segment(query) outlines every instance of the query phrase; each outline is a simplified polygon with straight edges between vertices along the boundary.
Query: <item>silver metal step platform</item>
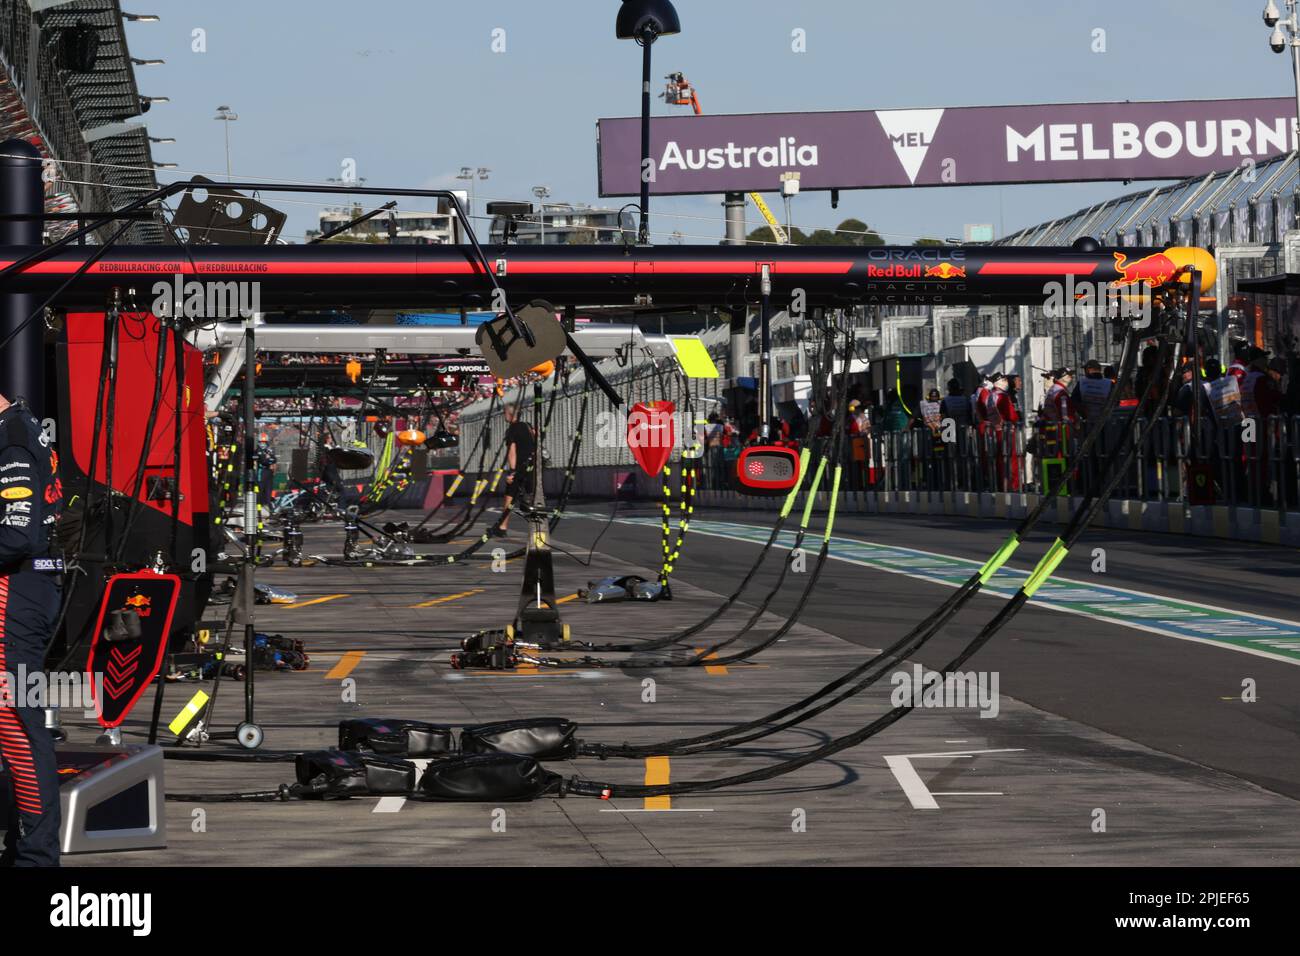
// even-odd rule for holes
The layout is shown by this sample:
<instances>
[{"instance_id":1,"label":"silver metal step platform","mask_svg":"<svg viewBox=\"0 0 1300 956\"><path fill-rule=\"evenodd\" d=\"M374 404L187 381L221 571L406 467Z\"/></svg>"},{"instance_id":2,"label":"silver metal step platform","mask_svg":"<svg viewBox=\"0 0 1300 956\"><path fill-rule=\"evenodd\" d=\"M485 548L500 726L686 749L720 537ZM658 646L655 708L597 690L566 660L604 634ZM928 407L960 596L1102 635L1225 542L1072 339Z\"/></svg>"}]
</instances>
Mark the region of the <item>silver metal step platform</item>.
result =
<instances>
[{"instance_id":1,"label":"silver metal step platform","mask_svg":"<svg viewBox=\"0 0 1300 956\"><path fill-rule=\"evenodd\" d=\"M165 848L166 844L164 762L162 749L155 745L61 745L57 748L62 816L60 839L61 852L67 854ZM10 790L7 774L0 770L0 827L7 818Z\"/></svg>"}]
</instances>

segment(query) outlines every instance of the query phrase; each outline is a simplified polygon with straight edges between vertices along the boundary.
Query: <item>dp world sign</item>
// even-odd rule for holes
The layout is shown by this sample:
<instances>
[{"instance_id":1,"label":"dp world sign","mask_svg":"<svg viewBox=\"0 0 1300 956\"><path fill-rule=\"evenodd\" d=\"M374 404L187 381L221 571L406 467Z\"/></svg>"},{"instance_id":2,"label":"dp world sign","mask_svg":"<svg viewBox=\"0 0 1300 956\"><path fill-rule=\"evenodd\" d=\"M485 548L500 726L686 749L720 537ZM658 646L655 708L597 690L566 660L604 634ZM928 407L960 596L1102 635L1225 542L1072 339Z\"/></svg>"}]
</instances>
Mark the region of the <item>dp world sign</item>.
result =
<instances>
[{"instance_id":1,"label":"dp world sign","mask_svg":"<svg viewBox=\"0 0 1300 956\"><path fill-rule=\"evenodd\" d=\"M1109 103L662 117L651 120L652 193L683 194L777 189L781 171L798 170L802 189L867 188L1081 181L1174 179L1207 174L1295 149L1295 99L1283 98ZM598 171L600 196L636 195L640 188L640 132L636 117L598 120Z\"/></svg>"}]
</instances>

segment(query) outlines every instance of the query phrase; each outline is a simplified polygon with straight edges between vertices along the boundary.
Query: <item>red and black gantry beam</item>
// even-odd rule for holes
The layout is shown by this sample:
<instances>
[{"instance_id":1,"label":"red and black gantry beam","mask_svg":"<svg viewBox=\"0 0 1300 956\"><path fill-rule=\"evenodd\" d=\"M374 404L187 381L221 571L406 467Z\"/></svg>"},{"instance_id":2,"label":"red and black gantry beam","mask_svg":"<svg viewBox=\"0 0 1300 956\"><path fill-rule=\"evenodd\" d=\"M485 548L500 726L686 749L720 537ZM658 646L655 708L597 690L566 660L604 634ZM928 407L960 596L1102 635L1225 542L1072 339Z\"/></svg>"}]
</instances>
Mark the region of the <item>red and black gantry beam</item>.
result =
<instances>
[{"instance_id":1,"label":"red and black gantry beam","mask_svg":"<svg viewBox=\"0 0 1300 956\"><path fill-rule=\"evenodd\" d=\"M1198 247L1117 248L1079 242L1075 247L911 246L483 246L483 251L512 307L540 298L559 305L713 305L736 308L759 301L765 271L770 280L773 302L787 301L801 291L809 306L885 305L1042 304L1050 282L1078 288L1087 283L1128 293L1173 281L1193 266L1200 271L1202 292L1214 285L1215 273L1213 256ZM188 282L256 282L260 309L492 307L492 288L470 246L322 244L265 246L116 246L62 292L55 305L70 309L102 309L111 290L121 290L125 303L147 309L165 282L179 293ZM6 290L40 297L50 295L94 254L95 246L69 246L6 277ZM31 247L0 246L0 269L30 253Z\"/></svg>"}]
</instances>

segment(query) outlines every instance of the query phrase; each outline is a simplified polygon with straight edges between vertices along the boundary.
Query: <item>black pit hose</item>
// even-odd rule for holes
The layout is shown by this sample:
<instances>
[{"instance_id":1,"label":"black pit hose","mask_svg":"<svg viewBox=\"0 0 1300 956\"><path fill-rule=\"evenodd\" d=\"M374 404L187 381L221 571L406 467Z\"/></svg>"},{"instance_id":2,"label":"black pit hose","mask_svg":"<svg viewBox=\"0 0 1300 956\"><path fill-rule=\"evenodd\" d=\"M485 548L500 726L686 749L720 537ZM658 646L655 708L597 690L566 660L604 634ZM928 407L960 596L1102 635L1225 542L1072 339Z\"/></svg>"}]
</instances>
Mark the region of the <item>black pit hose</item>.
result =
<instances>
[{"instance_id":1,"label":"black pit hose","mask_svg":"<svg viewBox=\"0 0 1300 956\"><path fill-rule=\"evenodd\" d=\"M490 401L485 424L474 444L470 449L466 457L467 462L473 459L476 451L481 445L486 444L488 433L486 421L490 420L493 411L499 398L494 390ZM421 530L429 521L450 499L450 495L444 494L437 504L431 509L411 531L413 532Z\"/></svg>"},{"instance_id":2,"label":"black pit hose","mask_svg":"<svg viewBox=\"0 0 1300 956\"><path fill-rule=\"evenodd\" d=\"M992 638L1019 610L1048 578L1080 535L1087 527L1123 477L1152 424L1142 427L1141 420L1135 416L1129 430L1129 447L1121 459L1112 463L1110 471L1096 498L1077 509L1063 537L1059 537L1042 559L1024 584L984 627L942 670L945 675L957 669ZM786 774L855 746L890 726L913 709L913 704L895 708L861 728L798 756L763 769L716 779L652 786L618 785L595 782L574 778L569 781L569 792L604 798L673 795L710 790L768 780ZM1171 385L1184 344L1181 340L1174 347L1170 378ZM1152 415L1151 424L1162 413L1168 401L1167 389ZM1186 322L1194 330L1195 314L1190 302Z\"/></svg>"},{"instance_id":3,"label":"black pit hose","mask_svg":"<svg viewBox=\"0 0 1300 956\"><path fill-rule=\"evenodd\" d=\"M158 319L158 338L156 350L154 390L146 419L143 437L124 525L115 547L111 552L113 562L121 562L132 529L140 509L139 497L144 486L149 455L152 449L153 434L162 400L163 380L167 354L167 327L163 319ZM181 411L177 408L178 417Z\"/></svg>"},{"instance_id":4,"label":"black pit hose","mask_svg":"<svg viewBox=\"0 0 1300 956\"><path fill-rule=\"evenodd\" d=\"M524 657L530 663L551 667L672 667L717 665L749 659L779 641L793 626L816 586L825 563L829 545L829 527L818 558L795 609L773 633L751 648L724 658L713 657L717 651L733 644L752 630L783 586L787 574L803 541L812 504L815 499L826 461L834 462L835 474L839 473L844 434L846 429L849 380L847 358L851 355L852 339L846 338L846 362L826 459L819 463L812 485L808 489L808 500L803 521L776 582L739 632L698 652L690 659L643 662L633 658L627 661L609 662L588 657L576 660ZM838 489L838 477L833 484ZM647 649L644 644L638 650Z\"/></svg>"},{"instance_id":5,"label":"black pit hose","mask_svg":"<svg viewBox=\"0 0 1300 956\"><path fill-rule=\"evenodd\" d=\"M420 541L438 541L440 535L449 540L462 533L475 522L486 508L486 502L476 515L473 510L476 503L473 495L468 495L463 511L446 519L439 525L424 532ZM476 467L476 474L480 476L484 475L489 442L487 438L490 420L485 420L481 436L484 440L479 452L479 457ZM493 456L492 470L496 471L500 466L506 451L504 440ZM522 386L515 407L517 412L522 403L524 392ZM453 527L460 529L448 534L447 529Z\"/></svg>"},{"instance_id":6,"label":"black pit hose","mask_svg":"<svg viewBox=\"0 0 1300 956\"><path fill-rule=\"evenodd\" d=\"M183 472L183 450L184 426L182 413L184 409L186 392L185 371L184 334L179 320L173 323L172 332L173 360L175 383L175 402L173 419L173 452L174 474L170 497L171 520L170 525L170 552L172 563L179 569L185 565L179 550L181 485Z\"/></svg>"},{"instance_id":7,"label":"black pit hose","mask_svg":"<svg viewBox=\"0 0 1300 956\"><path fill-rule=\"evenodd\" d=\"M166 800L173 802L198 803L241 803L284 802L303 799L296 790L295 785L282 784L275 790L271 790L225 793L190 794L182 793L166 793Z\"/></svg>"},{"instance_id":8,"label":"black pit hose","mask_svg":"<svg viewBox=\"0 0 1300 956\"><path fill-rule=\"evenodd\" d=\"M883 661L886 667L921 647L955 615L1009 557L1019 543L1039 521L1047 506L1064 488L1071 474L1068 469L1061 473L1051 490L1023 520L995 556L924 620L895 643L799 701L756 719L702 735L646 745L612 747L601 744L585 744L581 752L594 756L638 757L650 754L715 750L767 736L767 732L734 740L730 738L756 730L770 728L773 724L809 707L858 678ZM1116 382L1102 408L1099 418L1105 421L1116 407L1123 386L1132 375L1142 334L1131 326L1125 339ZM1101 428L1087 433L1078 454L1086 455L1101 434ZM830 707L820 707L792 721L782 724L776 729L786 729L825 711ZM878 675L856 686L852 693L836 698L835 704L861 691L879 679ZM1156 392L1154 378L1141 399L1144 406Z\"/></svg>"},{"instance_id":9,"label":"black pit hose","mask_svg":"<svg viewBox=\"0 0 1300 956\"><path fill-rule=\"evenodd\" d=\"M113 311L105 311L100 365L91 440L91 448L82 495L82 517L78 531L75 551L72 557L74 565L77 569L75 577L70 576L63 591L59 614L51 633L56 635L62 626L80 580L86 573L80 566L80 560L85 550L90 525L93 500L94 478L99 456L101 427L109 365L111 360L109 346L116 320ZM65 651L64 656L53 669L63 671L84 641L84 633Z\"/></svg>"}]
</instances>

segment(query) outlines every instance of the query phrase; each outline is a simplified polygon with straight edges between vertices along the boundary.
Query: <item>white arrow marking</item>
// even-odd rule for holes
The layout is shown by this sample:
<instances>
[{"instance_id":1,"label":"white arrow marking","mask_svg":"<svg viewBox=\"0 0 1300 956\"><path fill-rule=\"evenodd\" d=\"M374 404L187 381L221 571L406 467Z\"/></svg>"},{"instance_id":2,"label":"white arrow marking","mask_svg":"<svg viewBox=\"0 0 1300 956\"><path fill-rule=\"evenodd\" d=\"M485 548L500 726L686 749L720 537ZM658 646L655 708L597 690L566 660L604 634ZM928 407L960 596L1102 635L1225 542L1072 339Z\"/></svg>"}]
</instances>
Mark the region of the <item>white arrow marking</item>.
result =
<instances>
[{"instance_id":1,"label":"white arrow marking","mask_svg":"<svg viewBox=\"0 0 1300 956\"><path fill-rule=\"evenodd\" d=\"M911 763L912 759L947 758L970 758L979 754L1023 752L1023 748L1005 748L934 753L921 753L901 755L886 755L884 759L914 809L936 810L940 808L933 793L925 786ZM936 795L952 796L961 794L953 792L944 792ZM971 792L965 795L1001 795L997 794Z\"/></svg>"}]
</instances>

